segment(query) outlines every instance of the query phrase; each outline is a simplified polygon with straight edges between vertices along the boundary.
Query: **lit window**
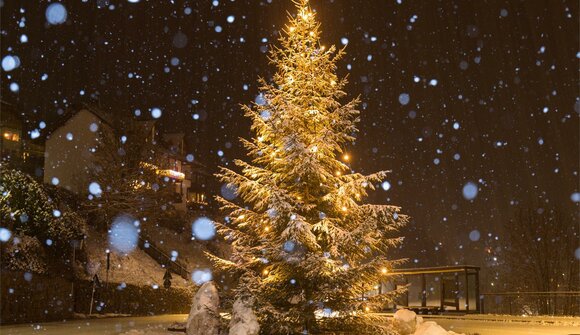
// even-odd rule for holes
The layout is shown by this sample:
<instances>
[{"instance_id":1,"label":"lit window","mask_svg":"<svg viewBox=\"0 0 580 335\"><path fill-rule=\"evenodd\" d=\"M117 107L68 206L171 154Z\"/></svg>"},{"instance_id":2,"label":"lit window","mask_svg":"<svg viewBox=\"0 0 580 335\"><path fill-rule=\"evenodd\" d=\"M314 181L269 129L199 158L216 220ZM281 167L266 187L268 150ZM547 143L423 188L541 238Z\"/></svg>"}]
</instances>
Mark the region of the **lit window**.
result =
<instances>
[{"instance_id":1,"label":"lit window","mask_svg":"<svg viewBox=\"0 0 580 335\"><path fill-rule=\"evenodd\" d=\"M5 131L3 134L4 139L11 141L13 141L18 142L20 139L20 137L18 133L13 132L9 131Z\"/></svg>"}]
</instances>

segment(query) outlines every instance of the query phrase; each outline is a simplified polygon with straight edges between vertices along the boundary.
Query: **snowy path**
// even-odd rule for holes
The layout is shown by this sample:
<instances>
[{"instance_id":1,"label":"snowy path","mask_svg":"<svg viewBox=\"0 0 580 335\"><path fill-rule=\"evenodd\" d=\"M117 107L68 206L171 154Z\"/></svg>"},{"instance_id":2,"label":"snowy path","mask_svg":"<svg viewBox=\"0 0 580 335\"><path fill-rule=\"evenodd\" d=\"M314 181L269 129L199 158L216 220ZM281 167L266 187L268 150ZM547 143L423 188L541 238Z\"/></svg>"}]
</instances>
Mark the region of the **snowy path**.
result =
<instances>
[{"instance_id":1,"label":"snowy path","mask_svg":"<svg viewBox=\"0 0 580 335\"><path fill-rule=\"evenodd\" d=\"M127 333L127 335L139 335L144 334L148 335L167 334L184 334L165 331L173 322L182 322L186 320L187 314L179 314L177 315L168 315L144 317L123 317L115 318L95 319L73 320L65 322L54 322L31 325L0 326L0 335L18 335L39 334L46 335L74 335L78 334L97 335L113 335ZM129 332L132 330L147 331L145 332Z\"/></svg>"},{"instance_id":2,"label":"snowy path","mask_svg":"<svg viewBox=\"0 0 580 335\"><path fill-rule=\"evenodd\" d=\"M75 334L102 335L115 335L119 334L134 335L149 335L184 334L165 331L167 327L174 322L183 322L188 315L181 314L179 315L169 315L145 317L126 317L99 319L75 320L64 322L55 322L31 325L0 326L0 335L26 335L31 334L54 335L71 335ZM561 321L554 324L542 324L538 322L515 322L479 320L473 316L468 320L460 317L448 318L438 316L432 318L428 317L424 319L435 321L446 329L468 334L489 335L580 335L580 318L572 319L567 318L565 323Z\"/></svg>"},{"instance_id":3,"label":"snowy path","mask_svg":"<svg viewBox=\"0 0 580 335\"><path fill-rule=\"evenodd\" d=\"M459 333L486 335L564 335L575 334L580 335L580 326L528 323L504 322L490 321L468 320L452 319L454 320L444 319L437 319L436 322L447 330L452 330Z\"/></svg>"}]
</instances>

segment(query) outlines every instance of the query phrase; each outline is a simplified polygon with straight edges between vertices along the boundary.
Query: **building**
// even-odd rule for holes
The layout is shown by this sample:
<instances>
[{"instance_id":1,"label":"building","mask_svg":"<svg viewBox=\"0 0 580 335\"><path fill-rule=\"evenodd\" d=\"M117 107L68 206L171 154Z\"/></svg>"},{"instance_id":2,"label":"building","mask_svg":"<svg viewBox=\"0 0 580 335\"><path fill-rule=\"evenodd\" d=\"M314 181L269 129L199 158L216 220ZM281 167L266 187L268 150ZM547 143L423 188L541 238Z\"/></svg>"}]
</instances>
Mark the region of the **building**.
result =
<instances>
[{"instance_id":1,"label":"building","mask_svg":"<svg viewBox=\"0 0 580 335\"><path fill-rule=\"evenodd\" d=\"M208 205L206 189L208 175L203 165L193 161L192 156L188 157L184 145L184 133L169 133L161 134L156 126L156 120L114 119L110 115L97 108L87 105L83 105L66 113L59 123L55 124L46 137L46 147L44 167L44 182L57 185L80 195L88 194L96 158L95 154L98 147L102 145L104 136L110 136L119 137L132 129L140 129L145 134L141 140L150 145L145 146L151 151L147 156L155 156L153 160L139 162L154 169L156 174L166 182L173 182L175 186L175 196L172 201L175 208L184 213L188 213L205 209Z\"/></svg>"},{"instance_id":2,"label":"building","mask_svg":"<svg viewBox=\"0 0 580 335\"><path fill-rule=\"evenodd\" d=\"M32 139L29 132L25 131L24 124L16 106L7 102L2 100L0 104L0 162L4 165L23 171L37 178L42 178L44 161L44 147L41 140Z\"/></svg>"},{"instance_id":3,"label":"building","mask_svg":"<svg viewBox=\"0 0 580 335\"><path fill-rule=\"evenodd\" d=\"M162 174L175 180L176 184L176 193L179 195L174 202L174 206L183 212L197 212L207 210L209 204L208 200L207 191L208 176L205 166L193 160L193 155L186 153L185 148L184 133L168 133L161 136L161 147L164 148L163 153L164 166L169 167Z\"/></svg>"},{"instance_id":4,"label":"building","mask_svg":"<svg viewBox=\"0 0 580 335\"><path fill-rule=\"evenodd\" d=\"M90 183L91 167L95 159L95 151L101 140L101 135L113 133L113 124L110 115L88 105L83 105L76 109L68 111L60 121L54 124L52 128L47 130L48 134L45 143L44 182L48 184L53 184L78 194L86 194Z\"/></svg>"},{"instance_id":5,"label":"building","mask_svg":"<svg viewBox=\"0 0 580 335\"><path fill-rule=\"evenodd\" d=\"M0 111L0 132L2 136L0 139L0 157L3 163L13 162L22 158L22 153L23 149L22 138L23 127L21 119L18 116L15 106L1 100Z\"/></svg>"}]
</instances>

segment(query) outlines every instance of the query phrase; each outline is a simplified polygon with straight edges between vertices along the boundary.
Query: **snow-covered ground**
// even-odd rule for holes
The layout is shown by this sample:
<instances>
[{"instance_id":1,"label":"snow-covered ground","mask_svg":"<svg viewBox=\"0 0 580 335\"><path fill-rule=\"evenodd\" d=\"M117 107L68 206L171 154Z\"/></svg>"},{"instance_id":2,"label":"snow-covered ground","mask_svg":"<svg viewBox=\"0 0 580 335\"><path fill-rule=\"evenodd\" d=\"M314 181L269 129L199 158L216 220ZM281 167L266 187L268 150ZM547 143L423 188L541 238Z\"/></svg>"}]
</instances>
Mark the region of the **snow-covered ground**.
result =
<instances>
[{"instance_id":1,"label":"snow-covered ground","mask_svg":"<svg viewBox=\"0 0 580 335\"><path fill-rule=\"evenodd\" d=\"M526 317L506 315L485 315L466 315L462 316L442 315L422 316L425 321L434 321L445 329L459 333L485 335L511 335L522 334L535 335L546 334L544 335L580 334L580 317L560 317L542 316Z\"/></svg>"},{"instance_id":2,"label":"snow-covered ground","mask_svg":"<svg viewBox=\"0 0 580 335\"><path fill-rule=\"evenodd\" d=\"M0 335L25 335L32 334L55 335L74 335L78 334L101 335L176 335L184 333L166 331L168 327L176 322L183 322L187 319L187 315L169 315L146 317L128 317L101 319L79 320L64 322L55 322L31 325L0 326ZM461 317L450 319L443 317L436 317L435 321L446 329L460 333L486 335L557 335L580 334L580 318L567 318L566 322L551 323L551 318L547 317L544 324L537 322L487 321L483 318L478 320L471 318L466 319ZM433 320L429 317L425 320Z\"/></svg>"},{"instance_id":3,"label":"snow-covered ground","mask_svg":"<svg viewBox=\"0 0 580 335\"><path fill-rule=\"evenodd\" d=\"M164 227L155 227L153 232L149 235L155 236L155 242L158 248L162 249L166 253L171 256L173 252L176 252L176 259L185 264L188 271L198 268L206 268L210 265L209 260L205 257L204 252L206 249L204 245L198 241L192 241L190 232L179 233Z\"/></svg>"},{"instance_id":4,"label":"snow-covered ground","mask_svg":"<svg viewBox=\"0 0 580 335\"><path fill-rule=\"evenodd\" d=\"M128 254L123 255L111 252L109 276L108 278L110 282L152 286L154 285L163 286L163 277L166 270L158 263L142 250L137 248ZM86 241L86 248L88 260L88 272L85 279L91 280L94 272L96 272L103 283L106 278L106 250L110 248L106 234L90 229L88 237ZM182 287L192 285L191 281L187 281L174 274L172 281L172 285Z\"/></svg>"},{"instance_id":5,"label":"snow-covered ground","mask_svg":"<svg viewBox=\"0 0 580 335\"><path fill-rule=\"evenodd\" d=\"M65 322L54 322L39 324L34 324L7 326L0 326L0 334L5 335L25 335L32 334L55 335L116 335L120 334L129 335L149 335L184 334L182 333L170 332L166 329L175 322L184 322L188 316L184 314L178 315L168 315L145 317L125 317L102 319L74 320Z\"/></svg>"},{"instance_id":6,"label":"snow-covered ground","mask_svg":"<svg viewBox=\"0 0 580 335\"><path fill-rule=\"evenodd\" d=\"M452 330L459 333L485 335L557 335L580 334L580 326L571 324L551 324L511 322L472 320L450 319L436 319L437 323L448 330Z\"/></svg>"}]
</instances>

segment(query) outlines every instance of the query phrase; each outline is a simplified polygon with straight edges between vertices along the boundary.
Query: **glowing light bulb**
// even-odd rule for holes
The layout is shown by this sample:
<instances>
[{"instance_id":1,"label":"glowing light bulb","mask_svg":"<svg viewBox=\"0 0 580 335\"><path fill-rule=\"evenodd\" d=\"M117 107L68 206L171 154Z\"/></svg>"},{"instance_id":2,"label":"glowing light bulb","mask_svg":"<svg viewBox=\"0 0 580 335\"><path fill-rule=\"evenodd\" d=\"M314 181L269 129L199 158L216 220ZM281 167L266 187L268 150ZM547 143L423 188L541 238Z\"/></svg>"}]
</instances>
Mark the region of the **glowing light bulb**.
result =
<instances>
[{"instance_id":1,"label":"glowing light bulb","mask_svg":"<svg viewBox=\"0 0 580 335\"><path fill-rule=\"evenodd\" d=\"M347 207L345 206L344 206L340 209L345 212L347 211Z\"/></svg>"},{"instance_id":2,"label":"glowing light bulb","mask_svg":"<svg viewBox=\"0 0 580 335\"><path fill-rule=\"evenodd\" d=\"M388 272L387 268L382 268L381 271L384 275L385 274Z\"/></svg>"},{"instance_id":3,"label":"glowing light bulb","mask_svg":"<svg viewBox=\"0 0 580 335\"><path fill-rule=\"evenodd\" d=\"M265 269L263 271L263 275L268 275L269 274L269 270Z\"/></svg>"},{"instance_id":4,"label":"glowing light bulb","mask_svg":"<svg viewBox=\"0 0 580 335\"><path fill-rule=\"evenodd\" d=\"M348 161L349 161L350 157L346 152L343 156L343 160Z\"/></svg>"}]
</instances>

